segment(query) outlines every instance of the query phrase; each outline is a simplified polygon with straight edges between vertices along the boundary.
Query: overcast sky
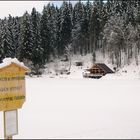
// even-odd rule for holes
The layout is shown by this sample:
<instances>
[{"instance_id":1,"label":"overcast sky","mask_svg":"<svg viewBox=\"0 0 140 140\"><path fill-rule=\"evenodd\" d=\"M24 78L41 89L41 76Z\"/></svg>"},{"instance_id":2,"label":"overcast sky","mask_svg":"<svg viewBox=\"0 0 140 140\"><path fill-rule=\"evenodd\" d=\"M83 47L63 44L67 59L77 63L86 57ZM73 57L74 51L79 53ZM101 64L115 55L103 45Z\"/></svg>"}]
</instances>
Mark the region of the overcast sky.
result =
<instances>
[{"instance_id":1,"label":"overcast sky","mask_svg":"<svg viewBox=\"0 0 140 140\"><path fill-rule=\"evenodd\" d=\"M27 1L0 1L0 18L3 19L4 17L8 17L9 13L12 16L21 16L26 12L24 11L29 11L27 12L31 13L33 7L35 7L37 11L41 13L43 9L43 6L48 4L50 2L55 4L53 5L57 5L59 6L61 5L63 1L61 0L60 1L58 0L59 1L55 0L56 1L50 0L50 1L48 0L44 1L46 0L38 1L36 0L32 1L28 0L30 1L25 0ZM73 1L71 0L72 4L74 4L78 1Z\"/></svg>"},{"instance_id":2,"label":"overcast sky","mask_svg":"<svg viewBox=\"0 0 140 140\"><path fill-rule=\"evenodd\" d=\"M43 6L49 2L50 1L0 1L0 18L8 17L9 13L10 14L13 16L22 16L26 10L30 13L33 7L34 7L38 10L36 11L42 12L43 8Z\"/></svg>"}]
</instances>

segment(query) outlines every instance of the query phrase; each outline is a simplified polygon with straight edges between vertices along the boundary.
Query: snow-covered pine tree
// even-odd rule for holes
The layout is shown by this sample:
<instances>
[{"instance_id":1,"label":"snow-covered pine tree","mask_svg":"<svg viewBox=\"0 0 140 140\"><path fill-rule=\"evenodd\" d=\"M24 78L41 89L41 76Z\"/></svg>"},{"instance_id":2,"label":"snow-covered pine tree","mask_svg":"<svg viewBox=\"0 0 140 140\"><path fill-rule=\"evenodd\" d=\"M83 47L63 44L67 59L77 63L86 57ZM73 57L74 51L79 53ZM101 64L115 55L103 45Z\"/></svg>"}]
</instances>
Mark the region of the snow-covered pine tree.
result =
<instances>
[{"instance_id":1,"label":"snow-covered pine tree","mask_svg":"<svg viewBox=\"0 0 140 140\"><path fill-rule=\"evenodd\" d=\"M32 32L33 40L32 38L33 43L33 47L36 48L37 48L38 45L40 41L40 38L38 38L39 32L39 26L40 20L39 13L35 10L37 9L33 8L31 14L31 18Z\"/></svg>"},{"instance_id":2,"label":"snow-covered pine tree","mask_svg":"<svg viewBox=\"0 0 140 140\"><path fill-rule=\"evenodd\" d=\"M19 57L20 61L24 61L22 62L26 63L26 65L31 65L28 63L31 63L32 59L33 43L32 27L31 24L31 18L27 11L26 11L23 16L22 18L21 25L21 30L20 34L21 33L20 37L21 37L20 55Z\"/></svg>"},{"instance_id":3,"label":"snow-covered pine tree","mask_svg":"<svg viewBox=\"0 0 140 140\"><path fill-rule=\"evenodd\" d=\"M81 47L82 51L82 54L87 54L89 51L89 27L90 15L91 9L90 11L91 6L90 8L90 2L89 1L85 4L87 5L83 5L83 10L84 8L83 13L83 17L81 23L81 43L82 49Z\"/></svg>"},{"instance_id":4,"label":"snow-covered pine tree","mask_svg":"<svg viewBox=\"0 0 140 140\"><path fill-rule=\"evenodd\" d=\"M133 56L134 57L136 58L136 63L138 62L137 59L138 54L137 53L138 49L137 51L138 33L138 32L137 28L134 27L131 23L131 22L127 25L126 25L124 20L122 16L114 15L113 17L109 19L108 23L106 25L104 32L105 33L104 35L107 40L107 42L106 47L108 48L110 56L111 56L112 62L113 63L114 63L114 61L118 68L119 67L123 65L130 64L130 60Z\"/></svg>"},{"instance_id":5,"label":"snow-covered pine tree","mask_svg":"<svg viewBox=\"0 0 140 140\"><path fill-rule=\"evenodd\" d=\"M41 17L40 25L40 29L41 43L41 48L43 48L43 60L44 62L42 63L45 63L49 61L50 59L50 47L51 49L50 42L50 38L51 40L50 34L48 17L49 16L48 9L50 6L50 4L46 5L48 6L44 6L43 11L43 13Z\"/></svg>"},{"instance_id":6,"label":"snow-covered pine tree","mask_svg":"<svg viewBox=\"0 0 140 140\"><path fill-rule=\"evenodd\" d=\"M14 26L14 19L10 14L7 21L7 32L9 44L10 45L9 48L9 54L6 55L9 57L14 58L15 56L15 52L14 39L14 34L13 30Z\"/></svg>"},{"instance_id":7,"label":"snow-covered pine tree","mask_svg":"<svg viewBox=\"0 0 140 140\"><path fill-rule=\"evenodd\" d=\"M61 8L60 10L57 6L56 9L56 45L54 53L55 53L55 57L59 57L62 56L61 43L61 10L60 12Z\"/></svg>"},{"instance_id":8,"label":"snow-covered pine tree","mask_svg":"<svg viewBox=\"0 0 140 140\"><path fill-rule=\"evenodd\" d=\"M39 75L37 74L41 74L41 67L42 69L44 64L43 61L43 48L41 48L41 44L40 29L40 19L41 15L37 12L35 8L33 8L31 14L31 21L33 38L32 40L33 44L32 53L32 61L33 65L32 70L33 73Z\"/></svg>"},{"instance_id":9,"label":"snow-covered pine tree","mask_svg":"<svg viewBox=\"0 0 140 140\"><path fill-rule=\"evenodd\" d=\"M99 11L98 7L99 8L97 4L98 3L94 3L91 13L90 24L89 26L90 30L90 53L94 54L93 55L93 64L96 60L96 52L95 52L97 49L98 47L99 49L98 45L100 30L100 22Z\"/></svg>"},{"instance_id":10,"label":"snow-covered pine tree","mask_svg":"<svg viewBox=\"0 0 140 140\"><path fill-rule=\"evenodd\" d=\"M13 38L12 29L10 28L12 28L10 23L8 23L13 21L11 21L12 19L7 20L7 18L5 18L2 22L2 29L1 36L2 34L1 39L1 45L3 52L3 58L6 57L13 57Z\"/></svg>"},{"instance_id":11,"label":"snow-covered pine tree","mask_svg":"<svg viewBox=\"0 0 140 140\"><path fill-rule=\"evenodd\" d=\"M61 46L62 54L64 54L65 50L65 49L71 42L71 37L72 23L70 12L70 8L68 3L64 1L61 8L62 12L61 17L61 44L62 42Z\"/></svg>"},{"instance_id":12,"label":"snow-covered pine tree","mask_svg":"<svg viewBox=\"0 0 140 140\"><path fill-rule=\"evenodd\" d=\"M52 61L56 54L55 53L57 43L55 42L57 42L56 38L57 30L57 24L56 26L57 20L56 22L57 18L57 14L55 6L52 4L53 5L49 5L48 8L48 23L50 38L50 52L51 56L50 54L51 60Z\"/></svg>"},{"instance_id":13,"label":"snow-covered pine tree","mask_svg":"<svg viewBox=\"0 0 140 140\"><path fill-rule=\"evenodd\" d=\"M114 62L118 67L124 64L128 64L131 62L130 60L135 58L136 64L138 64L138 62L140 51L140 41L139 36L140 28L139 30L140 20L140 1L138 0L123 1L123 0L118 1L114 0L108 0L104 4L103 0L94 0L93 5L91 4L89 0L85 3L83 3L79 0L74 6L74 8L70 2L64 2L60 8L54 6L49 4L45 7L41 16L38 12L36 15L36 9L32 14L30 19L30 14L25 21L25 15L21 17L15 17L10 16L0 21L0 57L1 61L4 57L16 57L22 60L25 59L34 63L41 65L41 62L43 65L50 60L52 60L51 57L56 58L66 53L68 46L71 46L72 41L72 53L77 54L77 53L81 54L92 53L93 57L93 62L95 62L97 57L97 51L102 50L103 55L109 54L113 64ZM105 34L103 34L103 29ZM32 19L32 23L30 20ZM38 39L41 38L41 40ZM43 62L40 61L43 60Z\"/></svg>"},{"instance_id":14,"label":"snow-covered pine tree","mask_svg":"<svg viewBox=\"0 0 140 140\"><path fill-rule=\"evenodd\" d=\"M135 58L136 62L137 65L138 63L138 53L136 52L139 52L138 45L139 47L137 32L138 28L136 25L136 19L138 11L138 7L136 3L136 1L131 1L127 2L123 1L114 1L114 5L111 5L110 17L109 18L108 22L105 27L105 31L107 34L103 36L109 41L106 46L106 47L109 50L112 61L112 63L116 63L118 67L119 67L126 64L130 64L132 58ZM115 9L117 10L114 10ZM109 33L111 34L108 34ZM117 55L114 55L115 54Z\"/></svg>"},{"instance_id":15,"label":"snow-covered pine tree","mask_svg":"<svg viewBox=\"0 0 140 140\"><path fill-rule=\"evenodd\" d=\"M123 17L122 17L118 15L115 15L109 18L108 23L107 22L105 29L105 33L104 35L106 39L107 37L107 43L108 41L107 45L109 54L110 54L110 58L112 59L112 63L114 63L118 66L116 67L120 67L122 63L121 58L123 49L126 53L125 48L126 39L127 37L125 35L124 21Z\"/></svg>"},{"instance_id":16,"label":"snow-covered pine tree","mask_svg":"<svg viewBox=\"0 0 140 140\"><path fill-rule=\"evenodd\" d=\"M98 51L101 47L102 49L103 43L102 42L103 38L103 34L102 34L104 26L107 21L107 14L103 0L95 0L94 5L97 9L96 17L95 22L97 23L95 28L96 32L96 39L95 43L96 41L96 45L95 49L98 49Z\"/></svg>"},{"instance_id":17,"label":"snow-covered pine tree","mask_svg":"<svg viewBox=\"0 0 140 140\"><path fill-rule=\"evenodd\" d=\"M138 41L137 46L138 44L137 48L138 46L138 54L140 54L140 10L139 10L136 16L136 20L135 18L136 22L136 27L138 31Z\"/></svg>"},{"instance_id":18,"label":"snow-covered pine tree","mask_svg":"<svg viewBox=\"0 0 140 140\"><path fill-rule=\"evenodd\" d=\"M75 54L81 54L82 56L83 52L83 48L81 47L83 47L82 42L82 38L83 40L82 35L82 26L84 26L84 21L83 23L84 19L83 21L84 16L83 15L84 11L84 7L82 2L80 1L78 2L74 5L73 14L73 21L72 36L72 47L74 51Z\"/></svg>"},{"instance_id":19,"label":"snow-covered pine tree","mask_svg":"<svg viewBox=\"0 0 140 140\"><path fill-rule=\"evenodd\" d=\"M90 20L91 16L92 2L91 4L90 0L88 0L85 5L84 12L85 14L83 15L87 17L85 17L88 29L86 31L86 38L85 43L86 41L85 53L90 53Z\"/></svg>"},{"instance_id":20,"label":"snow-covered pine tree","mask_svg":"<svg viewBox=\"0 0 140 140\"><path fill-rule=\"evenodd\" d=\"M3 24L3 20L0 19L0 62L1 64L3 57L4 59L4 49L2 45L2 34Z\"/></svg>"},{"instance_id":21,"label":"snow-covered pine tree","mask_svg":"<svg viewBox=\"0 0 140 140\"><path fill-rule=\"evenodd\" d=\"M13 43L14 51L13 49L14 57L19 58L19 53L20 39L19 41L20 37L20 28L19 17L14 17L13 20L13 30L12 28L13 32Z\"/></svg>"},{"instance_id":22,"label":"snow-covered pine tree","mask_svg":"<svg viewBox=\"0 0 140 140\"><path fill-rule=\"evenodd\" d=\"M103 57L105 57L105 48L103 40L104 37L103 34L104 27L108 20L109 16L107 9L107 5L102 1L104 0L101 0L97 3L94 4L97 5L98 9L97 8L98 13L97 11L98 15L97 13L98 16L97 21L99 24L97 29L96 29L97 31L96 32L98 31L97 35L96 33L97 39L97 44L96 49L101 52L103 53ZM97 55L96 57L98 57Z\"/></svg>"}]
</instances>

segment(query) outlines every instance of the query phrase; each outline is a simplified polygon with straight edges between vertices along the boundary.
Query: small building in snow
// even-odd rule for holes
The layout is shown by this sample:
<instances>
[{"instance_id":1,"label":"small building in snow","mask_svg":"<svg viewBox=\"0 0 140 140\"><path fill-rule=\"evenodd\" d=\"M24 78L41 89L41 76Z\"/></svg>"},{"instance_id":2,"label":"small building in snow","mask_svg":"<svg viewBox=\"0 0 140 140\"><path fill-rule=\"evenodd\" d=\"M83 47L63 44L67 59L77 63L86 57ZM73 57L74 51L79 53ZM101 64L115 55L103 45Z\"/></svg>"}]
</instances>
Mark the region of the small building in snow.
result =
<instances>
[{"instance_id":1,"label":"small building in snow","mask_svg":"<svg viewBox=\"0 0 140 140\"><path fill-rule=\"evenodd\" d=\"M86 70L83 74L84 77L93 78L100 78L105 75L109 73L114 73L108 66L103 63L95 63L91 68L87 69Z\"/></svg>"}]
</instances>

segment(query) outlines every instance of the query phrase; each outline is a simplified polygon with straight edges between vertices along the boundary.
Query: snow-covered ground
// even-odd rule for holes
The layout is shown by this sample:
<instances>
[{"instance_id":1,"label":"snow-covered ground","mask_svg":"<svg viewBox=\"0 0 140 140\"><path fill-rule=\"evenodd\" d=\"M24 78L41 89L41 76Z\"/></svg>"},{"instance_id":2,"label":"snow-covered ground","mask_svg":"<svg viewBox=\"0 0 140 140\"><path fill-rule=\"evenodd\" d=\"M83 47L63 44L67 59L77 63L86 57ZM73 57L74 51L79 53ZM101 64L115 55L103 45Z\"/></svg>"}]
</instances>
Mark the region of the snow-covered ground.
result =
<instances>
[{"instance_id":1,"label":"snow-covered ground","mask_svg":"<svg viewBox=\"0 0 140 140\"><path fill-rule=\"evenodd\" d=\"M44 76L37 78L26 78L27 92L27 98L23 108L18 110L19 124L19 134L13 137L16 138L75 138L140 138L140 101L139 103L140 95L140 80L138 79L131 80L109 79L100 79L96 80L92 79L71 78L49 78ZM1 113L1 122L2 120L2 111Z\"/></svg>"},{"instance_id":2,"label":"snow-covered ground","mask_svg":"<svg viewBox=\"0 0 140 140\"><path fill-rule=\"evenodd\" d=\"M57 60L48 64L47 65L46 71L44 73L45 76L52 78L83 78L82 73L85 69L89 68L93 65L92 62L92 56L93 55L89 54L85 56L77 55L72 57L71 64L72 64L71 66L70 75L56 75L57 72L55 71L63 69L68 69L69 65L69 63L67 62L62 62L59 60ZM140 65L136 66L135 60L133 60L130 65L127 65L123 66L120 68L118 70L115 74L105 75L107 76L102 77L102 79L135 79L140 79ZM103 58L99 52L98 55L97 63L104 63L110 68L113 70L114 67L116 67L115 65L113 66L109 60L107 56L107 58ZM79 67L75 65L75 62L83 62L83 66L79 66ZM139 63L140 64L140 60Z\"/></svg>"},{"instance_id":3,"label":"snow-covered ground","mask_svg":"<svg viewBox=\"0 0 140 140\"><path fill-rule=\"evenodd\" d=\"M99 79L87 79L82 77L82 71L90 64L88 64L83 67L77 67L72 64L71 75L56 75L52 73L49 75L44 74L42 77L26 77L26 101L22 108L18 110L18 118L19 134L12 137L16 139L23 138L45 138L43 139L52 138L90 138L94 139L101 138L126 138L133 139L140 138L140 80L139 67L134 65L120 69L116 74L111 75L107 75ZM0 123L1 121L0 130L1 133L0 138L3 138L3 114L4 113L0 112Z\"/></svg>"}]
</instances>

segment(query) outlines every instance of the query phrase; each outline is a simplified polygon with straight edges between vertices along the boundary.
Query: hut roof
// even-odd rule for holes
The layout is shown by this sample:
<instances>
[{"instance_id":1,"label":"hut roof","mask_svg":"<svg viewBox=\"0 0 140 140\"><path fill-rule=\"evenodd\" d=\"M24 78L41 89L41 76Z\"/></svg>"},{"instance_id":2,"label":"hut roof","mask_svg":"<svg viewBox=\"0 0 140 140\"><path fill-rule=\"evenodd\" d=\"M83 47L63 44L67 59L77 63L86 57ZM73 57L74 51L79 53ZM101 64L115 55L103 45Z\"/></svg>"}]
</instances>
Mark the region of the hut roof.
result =
<instances>
[{"instance_id":1,"label":"hut roof","mask_svg":"<svg viewBox=\"0 0 140 140\"><path fill-rule=\"evenodd\" d=\"M93 66L91 69L95 66L95 65L99 67L104 71L107 73L114 73L108 66L103 63L97 63L94 65Z\"/></svg>"}]
</instances>

